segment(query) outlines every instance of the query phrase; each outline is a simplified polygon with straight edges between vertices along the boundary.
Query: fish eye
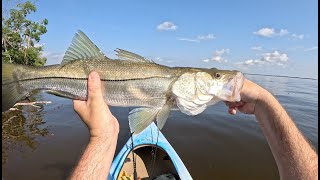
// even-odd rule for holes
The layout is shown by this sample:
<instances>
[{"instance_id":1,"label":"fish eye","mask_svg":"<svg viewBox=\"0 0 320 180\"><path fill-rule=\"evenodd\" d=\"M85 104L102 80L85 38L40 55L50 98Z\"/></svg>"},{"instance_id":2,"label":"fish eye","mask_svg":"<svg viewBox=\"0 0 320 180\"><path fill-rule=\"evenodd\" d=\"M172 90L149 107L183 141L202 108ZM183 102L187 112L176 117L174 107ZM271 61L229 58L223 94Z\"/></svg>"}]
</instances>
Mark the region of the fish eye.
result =
<instances>
[{"instance_id":1,"label":"fish eye","mask_svg":"<svg viewBox=\"0 0 320 180\"><path fill-rule=\"evenodd\" d=\"M221 76L221 74L219 73L215 73L215 77L218 78L222 77Z\"/></svg>"}]
</instances>

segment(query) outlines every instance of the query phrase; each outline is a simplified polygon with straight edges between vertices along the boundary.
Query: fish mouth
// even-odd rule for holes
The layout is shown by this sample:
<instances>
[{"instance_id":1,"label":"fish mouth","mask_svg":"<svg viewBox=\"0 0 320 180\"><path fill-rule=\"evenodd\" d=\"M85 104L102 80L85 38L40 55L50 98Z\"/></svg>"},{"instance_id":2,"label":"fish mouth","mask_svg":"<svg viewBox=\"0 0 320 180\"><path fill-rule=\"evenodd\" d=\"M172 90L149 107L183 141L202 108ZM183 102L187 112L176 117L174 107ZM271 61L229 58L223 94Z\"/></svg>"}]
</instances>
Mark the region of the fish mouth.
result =
<instances>
[{"instance_id":1,"label":"fish mouth","mask_svg":"<svg viewBox=\"0 0 320 180\"><path fill-rule=\"evenodd\" d=\"M240 93L241 90L243 86L244 79L245 79L243 74L241 72L237 72L237 73L234 78L230 79L227 83L224 84L220 92L221 93L218 93L219 98L224 99L222 100L233 102L237 101L237 102L241 100Z\"/></svg>"}]
</instances>

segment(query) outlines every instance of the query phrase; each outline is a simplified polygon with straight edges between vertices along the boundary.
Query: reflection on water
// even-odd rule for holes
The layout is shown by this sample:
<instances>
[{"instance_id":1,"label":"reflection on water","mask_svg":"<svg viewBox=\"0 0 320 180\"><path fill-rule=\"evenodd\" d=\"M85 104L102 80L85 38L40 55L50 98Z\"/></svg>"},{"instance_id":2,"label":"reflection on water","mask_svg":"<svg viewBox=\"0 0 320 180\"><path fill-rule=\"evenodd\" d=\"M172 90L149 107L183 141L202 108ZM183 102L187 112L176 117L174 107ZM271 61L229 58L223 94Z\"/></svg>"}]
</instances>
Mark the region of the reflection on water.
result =
<instances>
[{"instance_id":1,"label":"reflection on water","mask_svg":"<svg viewBox=\"0 0 320 180\"><path fill-rule=\"evenodd\" d=\"M210 107L202 113L196 116L189 116L177 111L172 111L162 131L183 161L194 179L279 179L277 167L267 142L261 131L258 123L252 115L239 114L232 116L227 113L227 109L223 102ZM77 162L88 142L88 131L85 125L74 111L71 100L43 93L32 95L37 101L52 101L52 104L44 105L40 109L29 106L20 107L22 111L10 112L2 115L3 142L2 146L3 164L2 168L4 179L66 179ZM248 75L247 78L261 85L274 94L295 121L298 127L310 142L318 149L318 80L291 79L283 77L268 77ZM129 138L128 116L129 108L111 107L111 111L120 122L120 130L116 153L117 154Z\"/></svg>"},{"instance_id":2,"label":"reflection on water","mask_svg":"<svg viewBox=\"0 0 320 180\"><path fill-rule=\"evenodd\" d=\"M28 147L31 150L35 150L37 147L37 141L36 136L45 136L49 134L48 128L43 127L44 122L40 113L38 112L41 110L34 107L20 107L20 109L5 111L7 112L2 112L2 163L3 165L7 162L8 158L8 152L17 151L22 154Z\"/></svg>"}]
</instances>

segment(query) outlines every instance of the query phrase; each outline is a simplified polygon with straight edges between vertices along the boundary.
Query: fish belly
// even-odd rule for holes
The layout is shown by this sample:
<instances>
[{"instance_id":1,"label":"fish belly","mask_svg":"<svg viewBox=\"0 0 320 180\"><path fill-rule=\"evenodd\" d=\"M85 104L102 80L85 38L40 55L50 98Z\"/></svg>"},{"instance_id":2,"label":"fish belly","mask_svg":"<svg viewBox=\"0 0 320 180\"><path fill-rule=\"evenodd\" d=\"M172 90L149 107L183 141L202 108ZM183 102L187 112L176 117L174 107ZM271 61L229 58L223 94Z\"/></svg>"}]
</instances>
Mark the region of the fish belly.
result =
<instances>
[{"instance_id":1,"label":"fish belly","mask_svg":"<svg viewBox=\"0 0 320 180\"><path fill-rule=\"evenodd\" d=\"M166 103L167 97L172 80L168 78L149 78L147 79L123 80L116 81L114 80L102 80L102 84L103 88L104 96L107 103L112 106L124 106L122 107L131 106L162 107ZM83 78L59 78L55 77L53 78L33 79L19 82L20 88L25 91L28 92L39 89L40 90L45 90L58 95L73 99L79 99L83 100L87 99L87 79Z\"/></svg>"}]
</instances>

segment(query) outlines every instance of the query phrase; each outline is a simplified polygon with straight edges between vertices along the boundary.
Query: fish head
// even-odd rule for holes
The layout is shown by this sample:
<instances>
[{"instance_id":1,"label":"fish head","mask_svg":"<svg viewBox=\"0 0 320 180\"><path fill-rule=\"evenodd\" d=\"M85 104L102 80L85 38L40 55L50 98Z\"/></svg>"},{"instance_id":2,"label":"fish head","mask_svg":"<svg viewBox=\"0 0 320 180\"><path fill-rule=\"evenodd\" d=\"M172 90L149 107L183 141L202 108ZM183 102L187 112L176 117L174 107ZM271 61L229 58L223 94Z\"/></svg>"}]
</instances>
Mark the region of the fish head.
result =
<instances>
[{"instance_id":1,"label":"fish head","mask_svg":"<svg viewBox=\"0 0 320 180\"><path fill-rule=\"evenodd\" d=\"M176 101L178 108L184 113L190 115L195 115L200 113L204 111L208 105L212 105L222 100L234 102L235 101L240 101L240 91L243 85L244 77L242 73L238 71L233 71L213 69L202 69L190 69L190 71L183 74L173 83L172 88L172 92Z\"/></svg>"},{"instance_id":2,"label":"fish head","mask_svg":"<svg viewBox=\"0 0 320 180\"><path fill-rule=\"evenodd\" d=\"M214 95L210 95L205 91L209 91L208 86L212 80L211 76L207 73L198 71L194 72L189 72L184 73L173 83L172 88L172 92L176 101L176 103L178 107L181 111L182 112L189 115L196 115L202 112L206 109L207 105L205 104L211 101Z\"/></svg>"},{"instance_id":3,"label":"fish head","mask_svg":"<svg viewBox=\"0 0 320 180\"><path fill-rule=\"evenodd\" d=\"M209 80L209 76L206 81L206 85L201 88L205 91L203 93L212 95L222 100L227 101L233 102L242 100L241 99L240 94L241 88L242 90L244 80L244 76L240 71L232 70L220 70L213 68L214 69L209 69L205 72L211 75L211 80Z\"/></svg>"}]
</instances>

